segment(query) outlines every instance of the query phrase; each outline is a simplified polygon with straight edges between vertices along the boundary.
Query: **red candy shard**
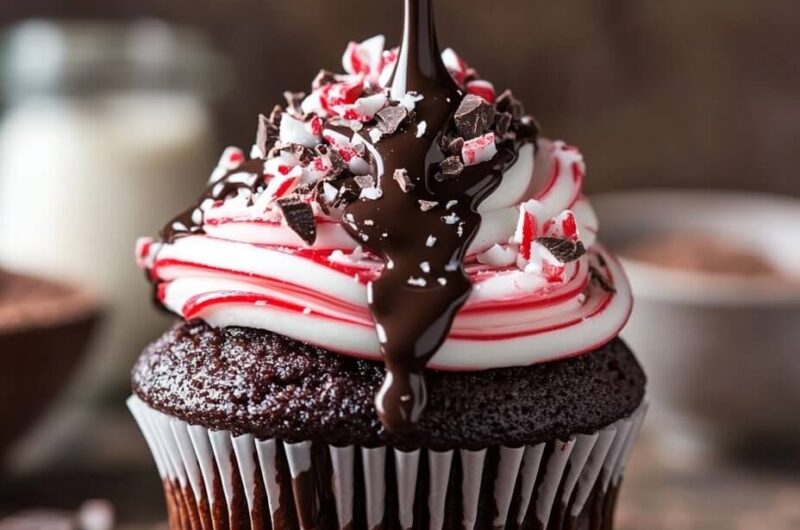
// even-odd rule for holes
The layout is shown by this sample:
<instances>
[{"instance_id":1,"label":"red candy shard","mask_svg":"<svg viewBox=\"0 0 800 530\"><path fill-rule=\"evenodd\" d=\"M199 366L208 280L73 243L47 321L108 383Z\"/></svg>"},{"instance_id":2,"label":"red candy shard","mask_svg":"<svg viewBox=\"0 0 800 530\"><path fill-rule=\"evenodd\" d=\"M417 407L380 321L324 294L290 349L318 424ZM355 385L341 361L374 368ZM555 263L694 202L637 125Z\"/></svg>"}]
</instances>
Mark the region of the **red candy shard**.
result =
<instances>
[{"instance_id":1,"label":"red candy shard","mask_svg":"<svg viewBox=\"0 0 800 530\"><path fill-rule=\"evenodd\" d=\"M496 99L497 94L493 84L488 81L482 80L469 81L466 87L467 93L479 96L490 103L494 103Z\"/></svg>"}]
</instances>

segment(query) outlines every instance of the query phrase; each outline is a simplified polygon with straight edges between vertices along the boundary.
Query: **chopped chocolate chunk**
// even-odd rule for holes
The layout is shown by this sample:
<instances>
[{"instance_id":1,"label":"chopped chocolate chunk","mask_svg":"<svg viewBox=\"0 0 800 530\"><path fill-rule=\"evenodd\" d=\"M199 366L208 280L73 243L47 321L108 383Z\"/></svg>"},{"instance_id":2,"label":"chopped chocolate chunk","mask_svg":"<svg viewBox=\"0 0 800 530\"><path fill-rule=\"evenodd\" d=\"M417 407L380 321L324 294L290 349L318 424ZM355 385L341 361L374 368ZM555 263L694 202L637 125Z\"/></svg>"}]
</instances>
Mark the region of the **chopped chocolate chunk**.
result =
<instances>
[{"instance_id":1,"label":"chopped chocolate chunk","mask_svg":"<svg viewBox=\"0 0 800 530\"><path fill-rule=\"evenodd\" d=\"M457 133L466 139L472 139L485 134L494 123L495 108L485 100L479 96L468 94L464 98L455 113L454 117Z\"/></svg>"},{"instance_id":2,"label":"chopped chocolate chunk","mask_svg":"<svg viewBox=\"0 0 800 530\"><path fill-rule=\"evenodd\" d=\"M537 121L532 116L524 116L516 126L516 132L519 139L534 139L539 133L541 129Z\"/></svg>"},{"instance_id":3,"label":"chopped chocolate chunk","mask_svg":"<svg viewBox=\"0 0 800 530\"><path fill-rule=\"evenodd\" d=\"M293 143L282 146L281 151L294 155L300 163L301 165L306 166L314 159L314 152L310 149L302 145Z\"/></svg>"},{"instance_id":4,"label":"chopped chocolate chunk","mask_svg":"<svg viewBox=\"0 0 800 530\"><path fill-rule=\"evenodd\" d=\"M511 114L507 112L498 112L495 117L495 130L498 136L505 137L509 133L513 118Z\"/></svg>"},{"instance_id":5,"label":"chopped chocolate chunk","mask_svg":"<svg viewBox=\"0 0 800 530\"><path fill-rule=\"evenodd\" d=\"M347 167L347 165L340 153L336 150L324 144L321 144L315 148L316 153L321 157L322 157L329 161L331 168L329 175L330 178L334 178L340 175Z\"/></svg>"},{"instance_id":6,"label":"chopped chocolate chunk","mask_svg":"<svg viewBox=\"0 0 800 530\"><path fill-rule=\"evenodd\" d=\"M302 103L306 96L306 94L302 92L297 92L285 91L283 95L287 103L287 109L292 113L298 116L302 116L303 114L301 107Z\"/></svg>"},{"instance_id":7,"label":"chopped chocolate chunk","mask_svg":"<svg viewBox=\"0 0 800 530\"><path fill-rule=\"evenodd\" d=\"M343 179L339 181L338 195L333 206L337 208L348 205L353 202L359 199L361 189L355 181L355 180L352 176L351 178Z\"/></svg>"},{"instance_id":8,"label":"chopped chocolate chunk","mask_svg":"<svg viewBox=\"0 0 800 530\"><path fill-rule=\"evenodd\" d=\"M375 186L375 181L371 175L361 175L354 177L355 183L360 187L358 188L364 189L371 188Z\"/></svg>"},{"instance_id":9,"label":"chopped chocolate chunk","mask_svg":"<svg viewBox=\"0 0 800 530\"><path fill-rule=\"evenodd\" d=\"M418 202L420 206L421 211L426 212L431 210L437 206L438 206L438 202L436 201L424 200L418 200Z\"/></svg>"},{"instance_id":10,"label":"chopped chocolate chunk","mask_svg":"<svg viewBox=\"0 0 800 530\"><path fill-rule=\"evenodd\" d=\"M511 90L506 90L496 98L495 105L498 112L508 112L510 113L513 102L516 101Z\"/></svg>"},{"instance_id":11,"label":"chopped chocolate chunk","mask_svg":"<svg viewBox=\"0 0 800 530\"><path fill-rule=\"evenodd\" d=\"M376 114L377 121L377 128L386 135L394 134L403 122L408 116L408 111L405 107L399 106L392 106L384 108Z\"/></svg>"},{"instance_id":12,"label":"chopped chocolate chunk","mask_svg":"<svg viewBox=\"0 0 800 530\"><path fill-rule=\"evenodd\" d=\"M586 250L582 242L565 239L550 237L541 237L536 240L551 252L556 259L563 263L567 263L575 261L585 254Z\"/></svg>"},{"instance_id":13,"label":"chopped chocolate chunk","mask_svg":"<svg viewBox=\"0 0 800 530\"><path fill-rule=\"evenodd\" d=\"M316 227L312 206L296 196L291 196L277 201L279 206L288 225L300 238L308 244L312 245L316 239Z\"/></svg>"},{"instance_id":14,"label":"chopped chocolate chunk","mask_svg":"<svg viewBox=\"0 0 800 530\"><path fill-rule=\"evenodd\" d=\"M259 114L258 122L258 126L255 144L259 150L262 156L266 157L270 148L269 146L270 142L270 134L271 124L268 118L264 114Z\"/></svg>"},{"instance_id":15,"label":"chopped chocolate chunk","mask_svg":"<svg viewBox=\"0 0 800 530\"><path fill-rule=\"evenodd\" d=\"M450 140L445 149L446 153L452 156L459 156L463 149L465 142L464 138L458 137Z\"/></svg>"},{"instance_id":16,"label":"chopped chocolate chunk","mask_svg":"<svg viewBox=\"0 0 800 530\"><path fill-rule=\"evenodd\" d=\"M589 266L590 278L594 282L605 291L611 293L617 293L616 289L610 281L594 266Z\"/></svg>"},{"instance_id":17,"label":"chopped chocolate chunk","mask_svg":"<svg viewBox=\"0 0 800 530\"><path fill-rule=\"evenodd\" d=\"M441 168L443 180L449 180L458 177L464 169L464 164L459 156L450 156L441 162Z\"/></svg>"},{"instance_id":18,"label":"chopped chocolate chunk","mask_svg":"<svg viewBox=\"0 0 800 530\"><path fill-rule=\"evenodd\" d=\"M511 111L512 117L516 120L521 119L525 113L524 107L520 101L514 100L511 106Z\"/></svg>"},{"instance_id":19,"label":"chopped chocolate chunk","mask_svg":"<svg viewBox=\"0 0 800 530\"><path fill-rule=\"evenodd\" d=\"M405 169L397 169L394 173L393 178L398 184L401 190L405 193L407 193L414 188L414 183L412 182L407 170Z\"/></svg>"}]
</instances>

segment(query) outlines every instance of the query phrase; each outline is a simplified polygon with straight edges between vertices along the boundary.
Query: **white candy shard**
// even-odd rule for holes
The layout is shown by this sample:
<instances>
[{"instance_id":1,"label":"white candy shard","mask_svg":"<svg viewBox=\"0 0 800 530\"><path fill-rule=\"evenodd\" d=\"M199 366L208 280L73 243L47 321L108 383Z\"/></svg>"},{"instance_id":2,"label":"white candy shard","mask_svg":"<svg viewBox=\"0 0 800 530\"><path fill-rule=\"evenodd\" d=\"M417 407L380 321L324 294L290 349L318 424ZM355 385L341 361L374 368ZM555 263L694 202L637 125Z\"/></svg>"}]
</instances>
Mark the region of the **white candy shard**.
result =
<instances>
[{"instance_id":1,"label":"white candy shard","mask_svg":"<svg viewBox=\"0 0 800 530\"><path fill-rule=\"evenodd\" d=\"M514 248L507 246L502 246L498 244L494 244L492 247L477 256L478 263L498 267L506 267L515 264L517 260L517 252Z\"/></svg>"},{"instance_id":2,"label":"white candy shard","mask_svg":"<svg viewBox=\"0 0 800 530\"><path fill-rule=\"evenodd\" d=\"M283 113L280 126L280 139L283 144L299 144L309 148L313 148L320 143L321 138L313 133L311 124L297 119L287 113Z\"/></svg>"}]
</instances>

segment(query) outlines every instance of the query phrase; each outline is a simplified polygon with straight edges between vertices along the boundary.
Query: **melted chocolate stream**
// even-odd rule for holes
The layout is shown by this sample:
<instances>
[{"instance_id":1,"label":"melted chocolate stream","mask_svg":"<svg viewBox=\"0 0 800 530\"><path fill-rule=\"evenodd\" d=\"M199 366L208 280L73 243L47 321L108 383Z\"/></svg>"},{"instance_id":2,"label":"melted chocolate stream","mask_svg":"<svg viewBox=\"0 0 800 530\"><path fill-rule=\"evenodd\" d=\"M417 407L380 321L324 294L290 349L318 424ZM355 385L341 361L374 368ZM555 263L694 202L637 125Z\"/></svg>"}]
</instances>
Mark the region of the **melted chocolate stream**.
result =
<instances>
[{"instance_id":1,"label":"melted chocolate stream","mask_svg":"<svg viewBox=\"0 0 800 530\"><path fill-rule=\"evenodd\" d=\"M425 366L446 339L456 314L468 298L472 287L463 267L464 256L480 225L478 205L499 186L504 171L515 162L517 150L513 140L498 146L498 154L489 162L466 168L456 179L444 180L438 165L445 157L439 148L439 142L463 96L443 65L436 37L431 0L405 0L406 13L404 39L392 86L393 100L412 90L425 97L415 108L418 122L426 121L428 133L418 139L415 124L407 125L396 134L383 139L375 146L383 162L383 174L378 176L383 195L376 201L358 200L346 208L344 228L357 240L384 260L385 267L380 277L369 285L369 305L379 333L387 375L375 402L379 416L386 428L395 433L413 430L426 403ZM414 184L413 190L404 193L393 177L395 170L405 169ZM427 211L420 209L420 200L437 202L437 206Z\"/></svg>"}]
</instances>

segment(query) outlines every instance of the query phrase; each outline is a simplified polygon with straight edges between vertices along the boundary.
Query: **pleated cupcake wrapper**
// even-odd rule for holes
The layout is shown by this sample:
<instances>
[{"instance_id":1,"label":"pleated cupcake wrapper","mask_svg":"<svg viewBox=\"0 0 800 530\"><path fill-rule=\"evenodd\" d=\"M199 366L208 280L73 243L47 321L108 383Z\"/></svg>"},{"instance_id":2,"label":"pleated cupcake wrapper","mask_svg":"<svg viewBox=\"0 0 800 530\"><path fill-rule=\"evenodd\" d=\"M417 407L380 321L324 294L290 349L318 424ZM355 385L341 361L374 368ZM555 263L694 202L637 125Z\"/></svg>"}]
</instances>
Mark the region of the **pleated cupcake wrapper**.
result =
<instances>
[{"instance_id":1,"label":"pleated cupcake wrapper","mask_svg":"<svg viewBox=\"0 0 800 530\"><path fill-rule=\"evenodd\" d=\"M589 506L590 497L614 496L647 409L646 402L632 415L592 434L577 434L564 441L558 440L531 446L438 452L430 450L403 451L387 447L370 448L330 446L312 442L288 443L273 439L260 441L251 435L236 436L227 431L213 431L158 412L133 395L127 402L152 452L167 495L171 527L192 530L219 530L223 528L317 528L321 509L342 529L352 529L355 520L363 521L368 529L384 527L387 513L395 518L401 529L422 528L416 520L415 503L426 502L427 529L441 530L446 520L448 494L460 493L461 528L475 530L480 507L487 499L487 481L494 481L488 492L492 504L492 528L504 528L508 525L549 527L553 518L578 518ZM451 467L460 463L460 485L453 489ZM327 463L321 466L320 452ZM417 491L425 483L425 492Z\"/></svg>"}]
</instances>

